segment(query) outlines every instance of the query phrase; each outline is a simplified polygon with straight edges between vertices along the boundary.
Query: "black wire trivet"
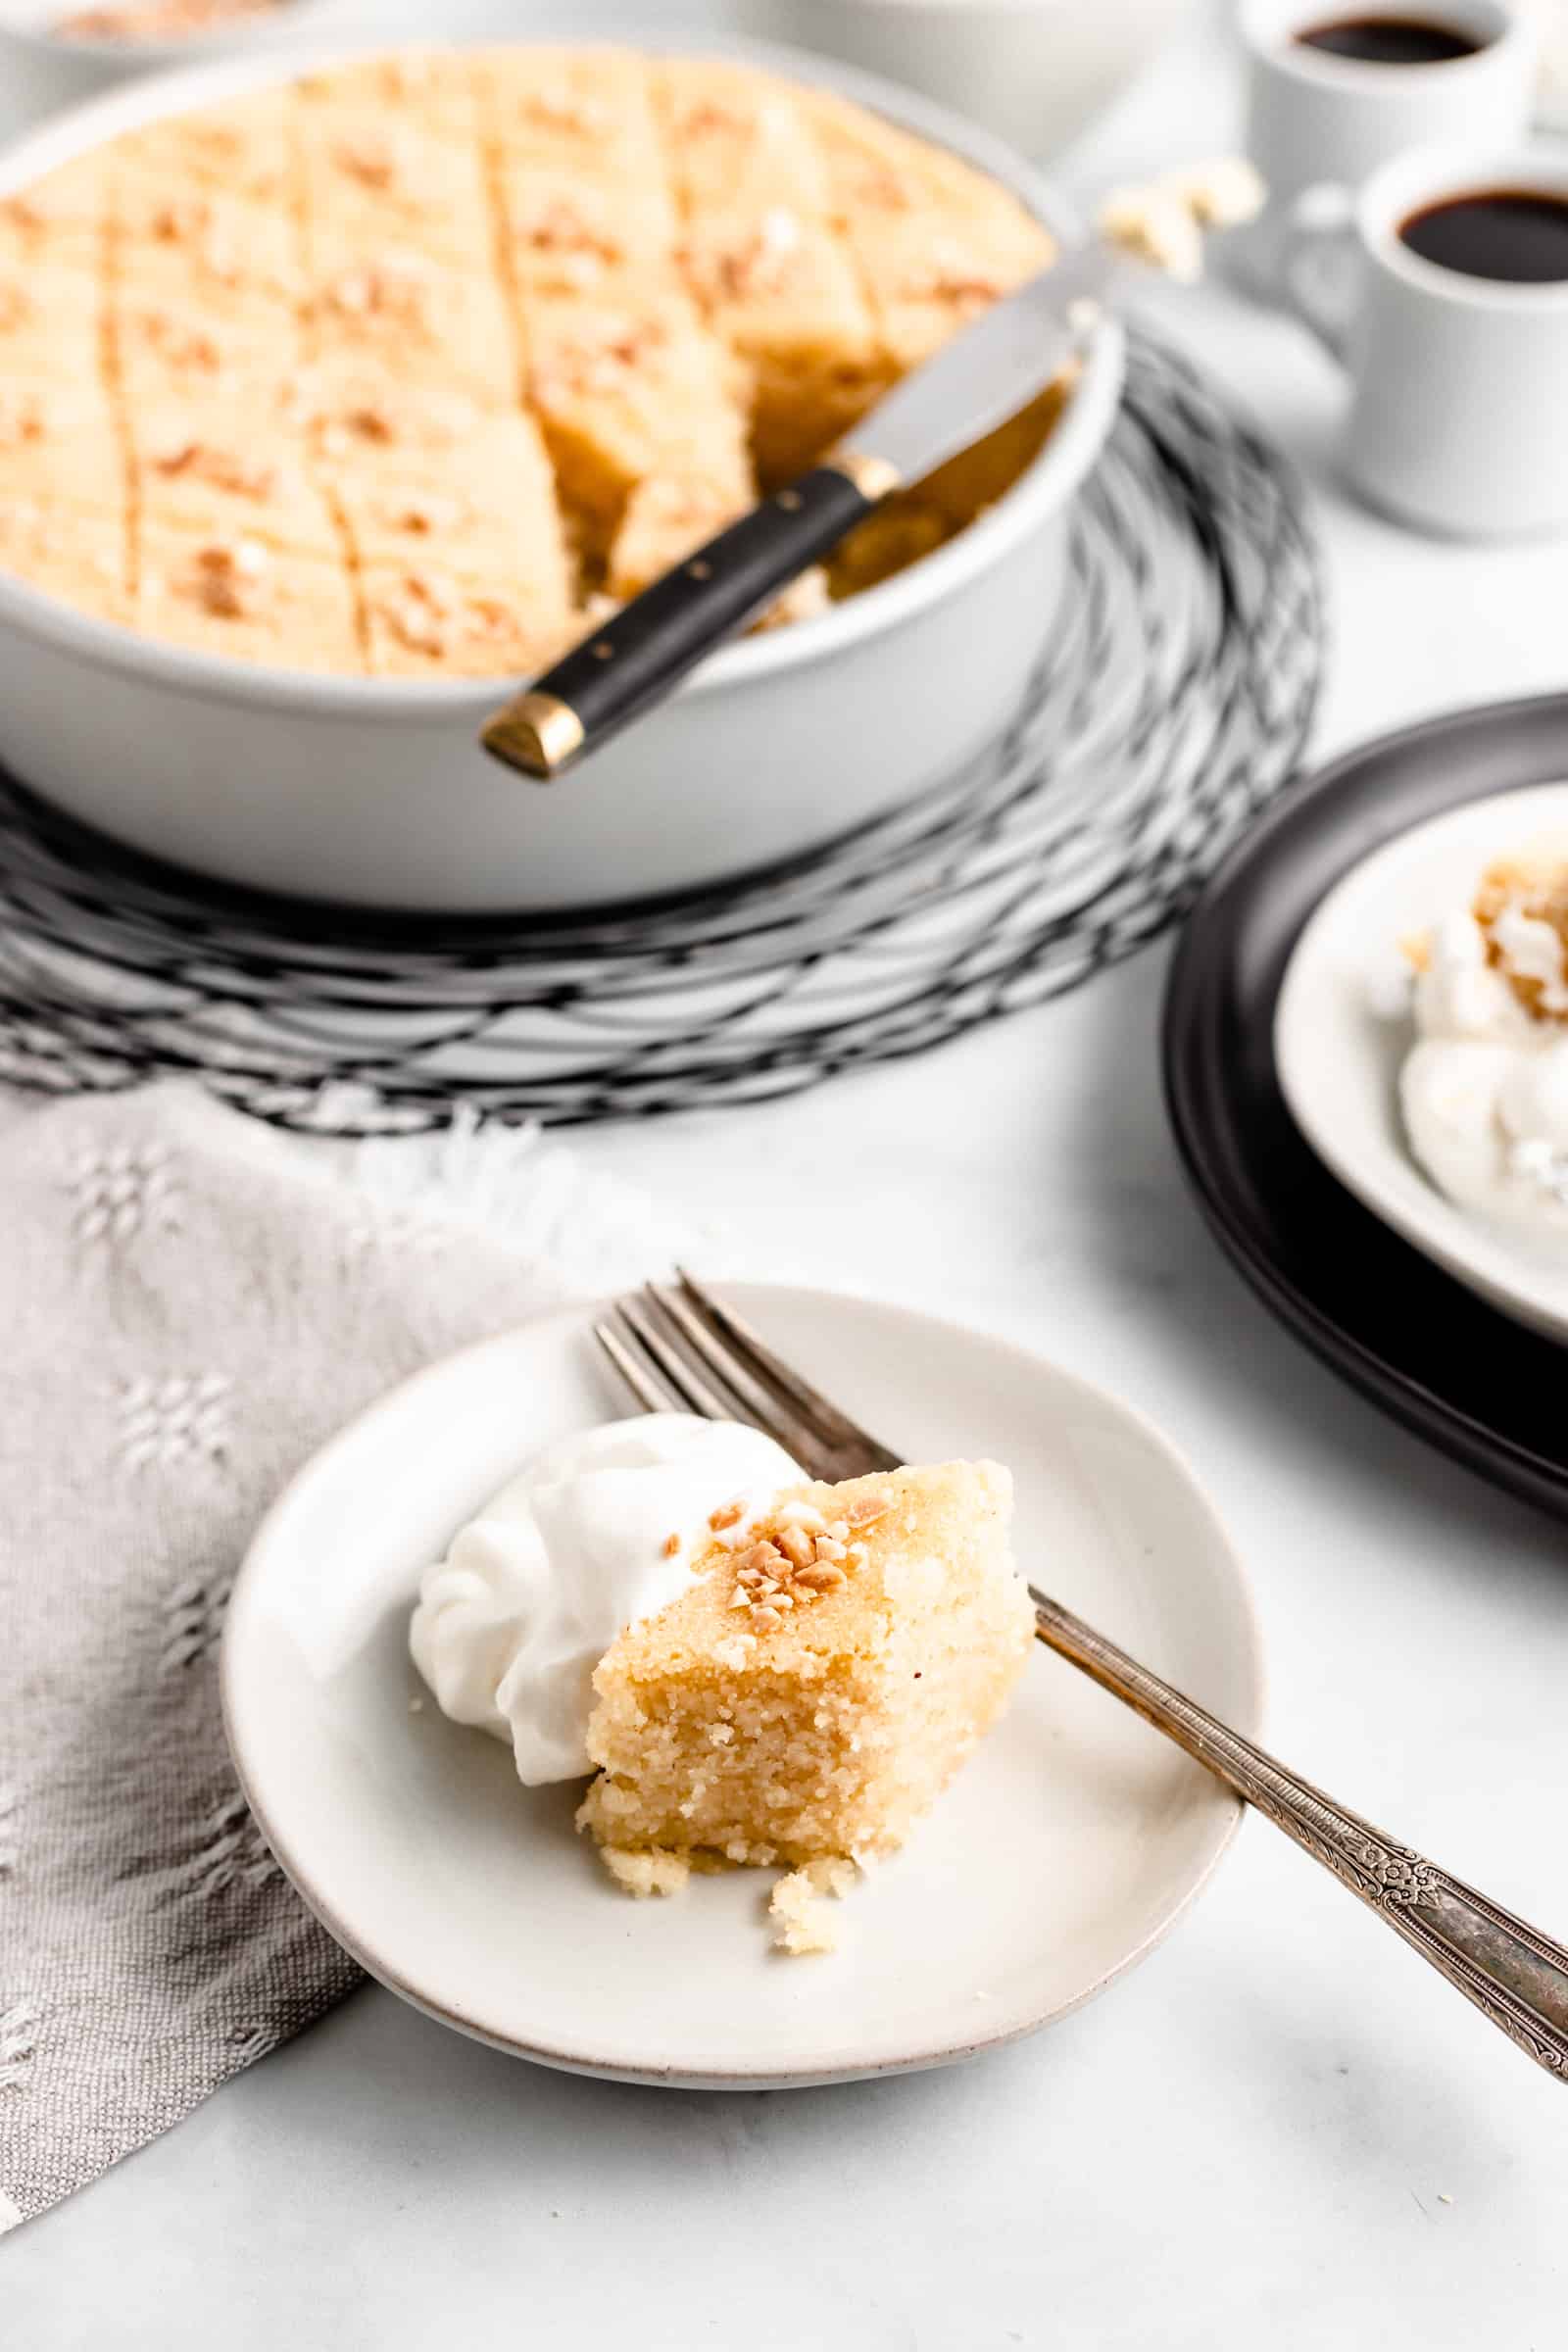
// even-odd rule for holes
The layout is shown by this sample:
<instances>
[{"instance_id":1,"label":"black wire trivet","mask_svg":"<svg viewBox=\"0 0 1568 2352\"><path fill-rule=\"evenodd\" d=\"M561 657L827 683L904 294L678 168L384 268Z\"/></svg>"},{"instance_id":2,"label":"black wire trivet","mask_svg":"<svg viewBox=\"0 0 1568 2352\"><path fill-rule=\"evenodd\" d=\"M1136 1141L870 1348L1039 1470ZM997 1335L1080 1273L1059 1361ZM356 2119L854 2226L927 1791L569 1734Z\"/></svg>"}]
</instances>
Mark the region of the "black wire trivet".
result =
<instances>
[{"instance_id":1,"label":"black wire trivet","mask_svg":"<svg viewBox=\"0 0 1568 2352\"><path fill-rule=\"evenodd\" d=\"M1113 440L1075 515L1071 592L1051 626L1031 695L985 756L910 806L788 872L608 914L521 919L378 916L293 905L179 875L86 832L0 775L0 1081L48 1093L120 1089L155 1075L192 1074L234 1104L281 1125L363 1135L439 1126L461 1102L495 1118L562 1123L757 1100L802 1088L859 1062L910 1054L1080 984L1173 921L1243 824L1291 775L1310 723L1323 652L1318 571L1297 494L1278 457L1183 357L1140 333Z\"/></svg>"}]
</instances>

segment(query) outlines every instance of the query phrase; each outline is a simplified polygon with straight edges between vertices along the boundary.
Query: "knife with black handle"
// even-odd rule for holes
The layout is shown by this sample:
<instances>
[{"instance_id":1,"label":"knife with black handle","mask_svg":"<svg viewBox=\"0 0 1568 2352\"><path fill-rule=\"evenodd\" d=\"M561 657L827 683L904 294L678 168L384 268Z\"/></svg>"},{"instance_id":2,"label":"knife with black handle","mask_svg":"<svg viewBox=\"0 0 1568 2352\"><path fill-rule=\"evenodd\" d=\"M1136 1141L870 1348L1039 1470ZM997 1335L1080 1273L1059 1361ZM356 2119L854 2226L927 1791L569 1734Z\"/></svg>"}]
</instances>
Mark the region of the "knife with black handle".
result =
<instances>
[{"instance_id":1,"label":"knife with black handle","mask_svg":"<svg viewBox=\"0 0 1568 2352\"><path fill-rule=\"evenodd\" d=\"M1011 417L1052 381L1094 328L1112 281L1130 266L1123 248L1096 237L994 306L903 380L859 422L854 441L728 526L624 606L484 724L480 740L495 758L537 780L551 781L663 697L717 643L740 628L898 488L918 480Z\"/></svg>"}]
</instances>

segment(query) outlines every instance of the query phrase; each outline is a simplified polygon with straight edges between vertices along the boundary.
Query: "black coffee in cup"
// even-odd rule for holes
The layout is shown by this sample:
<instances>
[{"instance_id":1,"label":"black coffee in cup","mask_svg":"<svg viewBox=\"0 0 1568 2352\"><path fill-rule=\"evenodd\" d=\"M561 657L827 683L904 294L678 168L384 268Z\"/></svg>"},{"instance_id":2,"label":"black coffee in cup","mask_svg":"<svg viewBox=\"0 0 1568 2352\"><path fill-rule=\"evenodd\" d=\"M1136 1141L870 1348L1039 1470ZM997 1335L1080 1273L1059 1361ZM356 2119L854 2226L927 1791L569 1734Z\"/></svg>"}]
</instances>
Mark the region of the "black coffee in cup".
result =
<instances>
[{"instance_id":1,"label":"black coffee in cup","mask_svg":"<svg viewBox=\"0 0 1568 2352\"><path fill-rule=\"evenodd\" d=\"M1440 20L1397 15L1368 14L1330 19L1298 30L1293 37L1297 44L1359 63L1393 66L1413 66L1448 62L1475 54L1488 43L1471 32Z\"/></svg>"},{"instance_id":2,"label":"black coffee in cup","mask_svg":"<svg viewBox=\"0 0 1568 2352\"><path fill-rule=\"evenodd\" d=\"M1494 187L1443 197L1416 210L1399 224L1400 242L1425 260L1466 275L1497 281L1527 284L1568 282L1568 198L1545 189Z\"/></svg>"}]
</instances>

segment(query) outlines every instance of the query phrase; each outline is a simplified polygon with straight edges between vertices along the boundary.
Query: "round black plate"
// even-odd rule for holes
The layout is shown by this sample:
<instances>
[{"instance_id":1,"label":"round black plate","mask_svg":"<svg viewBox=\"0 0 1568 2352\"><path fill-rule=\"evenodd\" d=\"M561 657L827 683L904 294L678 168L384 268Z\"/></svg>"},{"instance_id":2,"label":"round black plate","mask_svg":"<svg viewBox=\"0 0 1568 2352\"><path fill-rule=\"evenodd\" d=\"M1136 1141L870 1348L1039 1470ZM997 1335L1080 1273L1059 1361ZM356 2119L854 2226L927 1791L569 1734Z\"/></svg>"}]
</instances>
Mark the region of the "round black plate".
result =
<instances>
[{"instance_id":1,"label":"round black plate","mask_svg":"<svg viewBox=\"0 0 1568 2352\"><path fill-rule=\"evenodd\" d=\"M1294 1126L1279 1086L1272 1048L1276 1002L1288 959L1309 915L1342 876L1387 841L1469 800L1568 778L1568 694L1471 709L1382 738L1345 757L1296 789L1256 823L1208 883L1189 918L1169 978L1164 1010L1163 1064L1166 1103L1180 1153L1209 1226L1261 1298L1327 1362L1399 1421L1494 1481L1568 1516L1568 1419L1562 1408L1564 1350L1490 1307L1388 1228L1330 1175Z\"/></svg>"}]
</instances>

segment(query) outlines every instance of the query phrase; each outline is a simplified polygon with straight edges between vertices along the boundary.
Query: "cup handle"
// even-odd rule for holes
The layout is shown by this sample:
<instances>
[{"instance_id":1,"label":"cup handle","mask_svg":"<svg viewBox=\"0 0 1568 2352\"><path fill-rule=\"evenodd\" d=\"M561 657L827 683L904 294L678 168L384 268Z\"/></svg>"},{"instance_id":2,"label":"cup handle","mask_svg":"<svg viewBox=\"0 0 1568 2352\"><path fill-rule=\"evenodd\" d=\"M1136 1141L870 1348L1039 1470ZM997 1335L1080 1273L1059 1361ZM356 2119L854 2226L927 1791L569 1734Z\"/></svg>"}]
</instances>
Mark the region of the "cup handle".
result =
<instances>
[{"instance_id":1,"label":"cup handle","mask_svg":"<svg viewBox=\"0 0 1568 2352\"><path fill-rule=\"evenodd\" d=\"M1290 208L1277 251L1275 270L1278 293L1285 307L1309 330L1338 365L1346 366L1350 334L1359 298L1359 243L1355 220L1355 197L1351 188L1324 182L1302 192Z\"/></svg>"}]
</instances>

